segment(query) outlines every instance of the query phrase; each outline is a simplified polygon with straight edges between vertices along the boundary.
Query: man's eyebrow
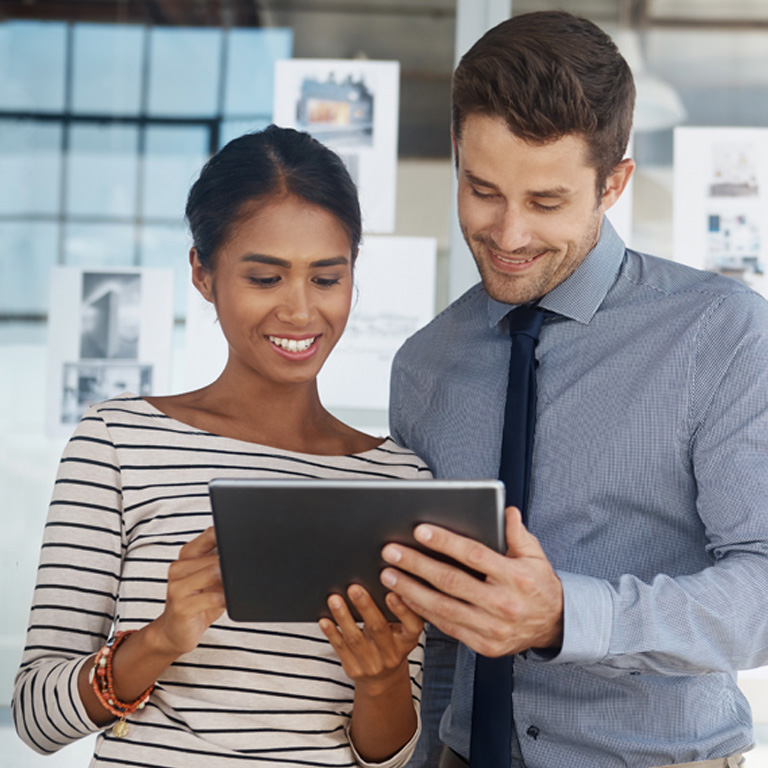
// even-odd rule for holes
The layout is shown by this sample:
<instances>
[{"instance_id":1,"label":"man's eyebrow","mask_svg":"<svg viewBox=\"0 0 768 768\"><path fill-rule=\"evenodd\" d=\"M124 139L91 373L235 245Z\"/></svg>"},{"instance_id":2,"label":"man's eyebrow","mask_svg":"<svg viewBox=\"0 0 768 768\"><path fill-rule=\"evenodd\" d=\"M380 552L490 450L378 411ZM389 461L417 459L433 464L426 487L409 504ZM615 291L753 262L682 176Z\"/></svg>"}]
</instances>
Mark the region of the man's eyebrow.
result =
<instances>
[{"instance_id":1,"label":"man's eyebrow","mask_svg":"<svg viewBox=\"0 0 768 768\"><path fill-rule=\"evenodd\" d=\"M262 264L290 269L292 265L290 261L269 255L261 254L245 254L240 260L244 262L253 262ZM349 263L349 258L345 256L338 256L317 260L309 264L310 268L324 268L341 265L345 265Z\"/></svg>"},{"instance_id":2,"label":"man's eyebrow","mask_svg":"<svg viewBox=\"0 0 768 768\"><path fill-rule=\"evenodd\" d=\"M563 186L558 186L549 189L535 190L530 190L526 193L531 197L546 198L559 198L571 196L572 192L570 188Z\"/></svg>"},{"instance_id":3,"label":"man's eyebrow","mask_svg":"<svg viewBox=\"0 0 768 768\"><path fill-rule=\"evenodd\" d=\"M480 186L491 189L498 190L497 186L491 182L483 179L477 176L469 171L464 171L464 175L467 180L471 183L477 186Z\"/></svg>"},{"instance_id":4,"label":"man's eyebrow","mask_svg":"<svg viewBox=\"0 0 768 768\"><path fill-rule=\"evenodd\" d=\"M558 198L567 197L572 194L572 190L568 187L560 185L555 187L538 190L527 190L525 194L529 197L546 198ZM498 187L493 183L477 176L469 171L465 171L463 176L471 183L486 188L498 191Z\"/></svg>"}]
</instances>

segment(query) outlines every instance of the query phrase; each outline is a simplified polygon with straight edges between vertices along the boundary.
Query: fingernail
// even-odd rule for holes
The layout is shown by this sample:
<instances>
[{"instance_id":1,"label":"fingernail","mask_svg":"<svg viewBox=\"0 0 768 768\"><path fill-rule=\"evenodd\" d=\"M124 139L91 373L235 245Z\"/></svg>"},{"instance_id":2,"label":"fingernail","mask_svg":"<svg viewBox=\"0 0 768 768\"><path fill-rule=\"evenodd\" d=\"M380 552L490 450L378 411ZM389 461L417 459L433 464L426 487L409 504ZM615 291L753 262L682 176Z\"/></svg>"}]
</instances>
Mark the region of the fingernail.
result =
<instances>
[{"instance_id":1,"label":"fingernail","mask_svg":"<svg viewBox=\"0 0 768 768\"><path fill-rule=\"evenodd\" d=\"M402 558L402 553L400 549L394 545L388 544L382 551L382 556L385 561L392 563L398 563Z\"/></svg>"},{"instance_id":2,"label":"fingernail","mask_svg":"<svg viewBox=\"0 0 768 768\"><path fill-rule=\"evenodd\" d=\"M339 609L343 606L343 602L341 598L337 596L333 596L329 598L329 603L330 607L335 609Z\"/></svg>"},{"instance_id":3,"label":"fingernail","mask_svg":"<svg viewBox=\"0 0 768 768\"><path fill-rule=\"evenodd\" d=\"M433 536L433 530L428 526L423 524L418 526L417 526L414 532L414 535L417 540L423 542L427 542L431 540Z\"/></svg>"},{"instance_id":4,"label":"fingernail","mask_svg":"<svg viewBox=\"0 0 768 768\"><path fill-rule=\"evenodd\" d=\"M350 597L357 599L363 597L363 592L362 588L358 585L351 585L348 590Z\"/></svg>"},{"instance_id":5,"label":"fingernail","mask_svg":"<svg viewBox=\"0 0 768 768\"><path fill-rule=\"evenodd\" d=\"M397 578L394 571L390 569L385 569L381 574L380 578L383 584L388 587L392 587L397 583Z\"/></svg>"}]
</instances>

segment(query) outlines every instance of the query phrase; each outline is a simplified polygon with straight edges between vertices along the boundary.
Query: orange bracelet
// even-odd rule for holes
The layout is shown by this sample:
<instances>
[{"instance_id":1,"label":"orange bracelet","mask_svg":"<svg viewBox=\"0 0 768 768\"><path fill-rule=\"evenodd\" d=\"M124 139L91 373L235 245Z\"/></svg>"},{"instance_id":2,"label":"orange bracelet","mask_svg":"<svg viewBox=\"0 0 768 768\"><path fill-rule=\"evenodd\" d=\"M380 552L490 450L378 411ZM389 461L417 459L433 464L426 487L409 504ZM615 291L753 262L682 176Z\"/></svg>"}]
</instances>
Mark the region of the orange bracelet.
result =
<instances>
[{"instance_id":1,"label":"orange bracelet","mask_svg":"<svg viewBox=\"0 0 768 768\"><path fill-rule=\"evenodd\" d=\"M89 681L101 705L119 719L113 729L113 733L118 739L126 736L129 731L129 726L126 720L126 716L134 713L145 706L154 688L154 683L132 703L125 703L119 700L114 694L112 673L112 659L117 648L128 635L133 634L133 631L117 631L98 652L95 657L93 666L89 674Z\"/></svg>"}]
</instances>

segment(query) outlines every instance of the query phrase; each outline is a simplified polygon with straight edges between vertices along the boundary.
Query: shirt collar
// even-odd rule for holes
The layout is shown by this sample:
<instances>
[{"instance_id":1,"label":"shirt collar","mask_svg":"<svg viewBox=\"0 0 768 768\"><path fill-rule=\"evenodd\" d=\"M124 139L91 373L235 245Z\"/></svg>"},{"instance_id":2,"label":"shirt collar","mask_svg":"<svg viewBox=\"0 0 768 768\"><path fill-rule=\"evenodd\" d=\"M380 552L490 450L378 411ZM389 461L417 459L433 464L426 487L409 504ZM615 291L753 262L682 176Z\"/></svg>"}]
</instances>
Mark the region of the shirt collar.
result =
<instances>
[{"instance_id":1,"label":"shirt collar","mask_svg":"<svg viewBox=\"0 0 768 768\"><path fill-rule=\"evenodd\" d=\"M614 282L625 252L625 245L607 218L604 216L598 241L582 263L567 279L554 288L540 300L539 304L543 308L585 324L590 322ZM516 305L506 304L488 297L488 317L490 326L495 327Z\"/></svg>"}]
</instances>

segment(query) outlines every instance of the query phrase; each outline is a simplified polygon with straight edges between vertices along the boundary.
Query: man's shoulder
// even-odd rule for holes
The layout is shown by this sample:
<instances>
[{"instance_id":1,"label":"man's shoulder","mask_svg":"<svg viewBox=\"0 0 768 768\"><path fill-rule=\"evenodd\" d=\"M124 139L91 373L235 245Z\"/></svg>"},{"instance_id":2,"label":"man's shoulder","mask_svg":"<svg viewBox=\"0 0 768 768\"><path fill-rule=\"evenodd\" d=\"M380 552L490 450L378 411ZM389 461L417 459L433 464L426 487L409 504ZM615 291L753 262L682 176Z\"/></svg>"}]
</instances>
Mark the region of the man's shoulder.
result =
<instances>
[{"instance_id":1,"label":"man's shoulder","mask_svg":"<svg viewBox=\"0 0 768 768\"><path fill-rule=\"evenodd\" d=\"M622 273L625 278L635 285L648 288L656 292L672 296L691 292L701 294L702 298L713 297L725 298L739 295L763 300L759 294L743 282L718 273L697 268L664 258L626 249L627 256Z\"/></svg>"},{"instance_id":2,"label":"man's shoulder","mask_svg":"<svg viewBox=\"0 0 768 768\"><path fill-rule=\"evenodd\" d=\"M460 337L474 334L478 331L488 327L488 296L481 283L477 283L434 317L429 323L407 339L400 351L400 354L421 353L425 350L434 349L435 345L442 345L450 342L455 346Z\"/></svg>"}]
</instances>

